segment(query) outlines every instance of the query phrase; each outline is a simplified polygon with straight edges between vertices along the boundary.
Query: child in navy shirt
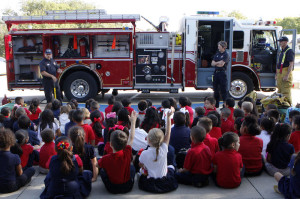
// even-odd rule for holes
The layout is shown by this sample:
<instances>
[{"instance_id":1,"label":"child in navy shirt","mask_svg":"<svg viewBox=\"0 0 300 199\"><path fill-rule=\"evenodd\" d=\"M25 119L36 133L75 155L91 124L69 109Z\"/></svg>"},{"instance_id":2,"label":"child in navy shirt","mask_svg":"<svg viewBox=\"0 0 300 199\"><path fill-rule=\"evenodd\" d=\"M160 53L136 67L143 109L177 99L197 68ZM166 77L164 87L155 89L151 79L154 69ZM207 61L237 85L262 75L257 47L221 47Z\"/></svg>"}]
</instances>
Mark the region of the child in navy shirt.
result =
<instances>
[{"instance_id":1,"label":"child in navy shirt","mask_svg":"<svg viewBox=\"0 0 300 199\"><path fill-rule=\"evenodd\" d=\"M211 161L212 163L212 156L209 148L202 142L206 136L206 131L203 127L199 126L194 126L191 130L191 138L192 142L191 149L187 153L185 158L184 163L183 169L180 169L179 172L175 175L178 182L183 184L192 185L198 187L202 187L208 185L209 174L211 174L212 170Z\"/></svg>"},{"instance_id":2,"label":"child in navy shirt","mask_svg":"<svg viewBox=\"0 0 300 199\"><path fill-rule=\"evenodd\" d=\"M24 115L23 115L18 118L18 124L19 128L28 132L29 140L28 142L33 146L38 145L40 145L40 140L38 138L37 132L34 131L30 129L31 122L28 116Z\"/></svg>"},{"instance_id":3,"label":"child in navy shirt","mask_svg":"<svg viewBox=\"0 0 300 199\"><path fill-rule=\"evenodd\" d=\"M10 152L10 149L15 143L16 142L14 134L9 130L7 129L3 129L5 130L0 130L0 163L1 161L0 168L0 193L8 193L13 192L17 190L21 187L22 187L31 181L31 178L34 174L36 169L32 168L32 167L23 172L21 164L21 161L19 156Z\"/></svg>"},{"instance_id":4,"label":"child in navy shirt","mask_svg":"<svg viewBox=\"0 0 300 199\"><path fill-rule=\"evenodd\" d=\"M227 132L218 140L221 148L222 148L222 151L217 152L214 157L213 161L214 167L214 173L216 173L216 177L215 175L214 178L216 185L225 188L234 188L238 187L241 183L241 177L243 177L243 167L242 156L237 152L239 148L240 144L239 142L239 138L237 134L232 132Z\"/></svg>"},{"instance_id":5,"label":"child in navy shirt","mask_svg":"<svg viewBox=\"0 0 300 199\"><path fill-rule=\"evenodd\" d=\"M192 123L191 127L196 126L199 120L199 119L203 117L205 113L205 109L202 107L196 107L195 109L195 113L196 117L193 119L193 123Z\"/></svg>"},{"instance_id":6,"label":"child in navy shirt","mask_svg":"<svg viewBox=\"0 0 300 199\"><path fill-rule=\"evenodd\" d=\"M290 125L286 124L277 124L275 127L273 132L271 136L271 139L268 145L266 150L267 154L267 161L265 164L266 169L268 173L272 176L277 172L280 172L282 175L287 176L290 174L290 170L288 166L289 163L291 159L292 154L294 153L294 149L293 145L288 143L288 141L291 135L291 129Z\"/></svg>"},{"instance_id":7,"label":"child in navy shirt","mask_svg":"<svg viewBox=\"0 0 300 199\"><path fill-rule=\"evenodd\" d=\"M54 117L58 120L59 120L60 111L61 103L58 99L55 99L52 103L52 109Z\"/></svg>"},{"instance_id":8,"label":"child in navy shirt","mask_svg":"<svg viewBox=\"0 0 300 199\"><path fill-rule=\"evenodd\" d=\"M130 117L131 126L130 135L128 136L124 131L118 130L113 131L111 135L111 146L113 150L113 154L108 154L102 157L99 161L100 175L105 186L108 191L112 193L126 193L132 190L134 184L135 170L133 165L131 165L132 151L131 145L132 145L135 133L135 129L136 115L135 110Z\"/></svg>"},{"instance_id":9,"label":"child in navy shirt","mask_svg":"<svg viewBox=\"0 0 300 199\"><path fill-rule=\"evenodd\" d=\"M89 170L94 173L93 174L92 182L96 181L97 179L98 174L97 161L94 150L94 147L86 143L85 144L85 139L83 127L75 126L71 128L69 132L69 136L73 144L74 144L73 149L73 153L78 155L81 159L83 163L83 169L85 170Z\"/></svg>"},{"instance_id":10,"label":"child in navy shirt","mask_svg":"<svg viewBox=\"0 0 300 199\"><path fill-rule=\"evenodd\" d=\"M44 181L45 185L45 189L40 196L41 199L56 198L56 197L63 198L85 198L90 194L91 190L91 184L92 172L87 170L83 171L83 164L79 156L73 155L72 150L72 144L69 138L64 136L58 137L55 142L55 148L58 154L53 156L52 157L49 164L49 172L46 177Z\"/></svg>"},{"instance_id":11,"label":"child in navy shirt","mask_svg":"<svg viewBox=\"0 0 300 199\"><path fill-rule=\"evenodd\" d=\"M175 151L175 155L176 154L181 150L179 149L186 148L186 149L190 148L191 141L190 138L190 128L185 125L186 119L185 114L179 111L178 111L174 113L173 121L174 119L174 126L171 130L170 145L174 147Z\"/></svg>"}]
</instances>

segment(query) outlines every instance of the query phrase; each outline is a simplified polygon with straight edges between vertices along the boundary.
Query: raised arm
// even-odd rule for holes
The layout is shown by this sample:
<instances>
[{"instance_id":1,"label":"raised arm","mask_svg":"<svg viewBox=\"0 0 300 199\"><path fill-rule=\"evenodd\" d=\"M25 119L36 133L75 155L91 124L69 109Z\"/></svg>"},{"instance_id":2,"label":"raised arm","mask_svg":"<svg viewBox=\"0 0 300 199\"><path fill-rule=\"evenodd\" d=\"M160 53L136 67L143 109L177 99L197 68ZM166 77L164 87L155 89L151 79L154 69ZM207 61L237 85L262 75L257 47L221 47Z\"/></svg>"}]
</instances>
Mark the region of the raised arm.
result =
<instances>
[{"instance_id":1,"label":"raised arm","mask_svg":"<svg viewBox=\"0 0 300 199\"><path fill-rule=\"evenodd\" d=\"M132 111L131 116L128 116L131 123L130 135L129 136L128 140L127 145L131 145L130 146L133 144L133 140L135 135L135 128L137 116L135 111Z\"/></svg>"},{"instance_id":2,"label":"raised arm","mask_svg":"<svg viewBox=\"0 0 300 199\"><path fill-rule=\"evenodd\" d=\"M174 112L175 111L173 107L171 107L171 112L170 110L167 114L167 118L166 131L163 142L167 144L168 145L169 143L171 131L171 116Z\"/></svg>"}]
</instances>

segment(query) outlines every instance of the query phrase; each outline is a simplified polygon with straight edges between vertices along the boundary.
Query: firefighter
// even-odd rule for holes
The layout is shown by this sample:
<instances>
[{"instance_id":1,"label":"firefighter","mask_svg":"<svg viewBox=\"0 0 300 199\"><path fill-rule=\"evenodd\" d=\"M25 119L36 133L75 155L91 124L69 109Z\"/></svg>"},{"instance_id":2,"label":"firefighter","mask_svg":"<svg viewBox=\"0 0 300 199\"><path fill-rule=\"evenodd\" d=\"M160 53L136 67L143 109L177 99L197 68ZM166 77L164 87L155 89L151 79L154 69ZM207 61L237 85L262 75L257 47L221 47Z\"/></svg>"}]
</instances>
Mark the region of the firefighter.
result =
<instances>
[{"instance_id":1,"label":"firefighter","mask_svg":"<svg viewBox=\"0 0 300 199\"><path fill-rule=\"evenodd\" d=\"M56 77L56 73L60 73L62 72L61 70L55 61L52 57L52 50L50 49L46 49L44 54L45 58L40 62L40 70L43 77L43 81L42 82L44 87L44 91L47 102L48 103L52 102L52 94L54 93L54 97L55 98L61 101L62 101L62 97L60 89L57 78ZM54 91L55 91L56 91L55 94Z\"/></svg>"},{"instance_id":2,"label":"firefighter","mask_svg":"<svg viewBox=\"0 0 300 199\"><path fill-rule=\"evenodd\" d=\"M277 84L278 92L285 96L290 104L292 106L291 90L293 83L292 84L293 79L292 72L294 65L294 53L293 51L287 44L289 40L286 36L282 36L279 40L281 49L277 66L276 74L275 79L277 80Z\"/></svg>"},{"instance_id":3,"label":"firefighter","mask_svg":"<svg viewBox=\"0 0 300 199\"><path fill-rule=\"evenodd\" d=\"M223 41L219 41L218 44L218 51L215 55L211 64L215 69L213 77L213 83L214 97L216 100L216 108L220 107L219 106L220 96L219 91L221 91L221 95L224 102L227 98L227 83L226 68L229 61L229 55L226 50L227 46L227 42Z\"/></svg>"}]
</instances>

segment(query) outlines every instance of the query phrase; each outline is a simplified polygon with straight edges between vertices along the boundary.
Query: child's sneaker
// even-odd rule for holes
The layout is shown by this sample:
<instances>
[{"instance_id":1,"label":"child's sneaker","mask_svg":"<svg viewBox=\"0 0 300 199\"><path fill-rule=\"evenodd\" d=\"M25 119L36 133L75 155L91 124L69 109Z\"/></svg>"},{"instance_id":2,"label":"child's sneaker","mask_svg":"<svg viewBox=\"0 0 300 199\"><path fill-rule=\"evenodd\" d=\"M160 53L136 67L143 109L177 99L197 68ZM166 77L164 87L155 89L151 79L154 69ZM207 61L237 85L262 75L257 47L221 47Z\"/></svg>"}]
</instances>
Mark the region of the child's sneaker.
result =
<instances>
[{"instance_id":1,"label":"child's sneaker","mask_svg":"<svg viewBox=\"0 0 300 199\"><path fill-rule=\"evenodd\" d=\"M278 185L274 185L274 191L279 194L281 194L281 193L278 188Z\"/></svg>"}]
</instances>

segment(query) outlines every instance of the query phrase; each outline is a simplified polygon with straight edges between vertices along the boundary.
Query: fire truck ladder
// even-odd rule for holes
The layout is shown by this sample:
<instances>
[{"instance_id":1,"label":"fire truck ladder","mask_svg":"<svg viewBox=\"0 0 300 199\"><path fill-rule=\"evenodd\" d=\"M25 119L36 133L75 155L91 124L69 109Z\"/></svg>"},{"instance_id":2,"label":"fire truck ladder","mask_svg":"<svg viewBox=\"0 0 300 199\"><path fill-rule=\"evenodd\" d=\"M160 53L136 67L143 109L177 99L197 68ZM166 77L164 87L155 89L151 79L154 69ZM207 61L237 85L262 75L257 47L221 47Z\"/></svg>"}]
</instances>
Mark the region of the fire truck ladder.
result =
<instances>
[{"instance_id":1,"label":"fire truck ladder","mask_svg":"<svg viewBox=\"0 0 300 199\"><path fill-rule=\"evenodd\" d=\"M130 23L135 24L135 22L140 20L140 14L107 14L105 10L101 9L96 9L94 10L60 10L46 11L46 15L40 16L3 16L2 19L7 25L8 31L14 23L16 25L21 24L52 24L75 23Z\"/></svg>"}]
</instances>

